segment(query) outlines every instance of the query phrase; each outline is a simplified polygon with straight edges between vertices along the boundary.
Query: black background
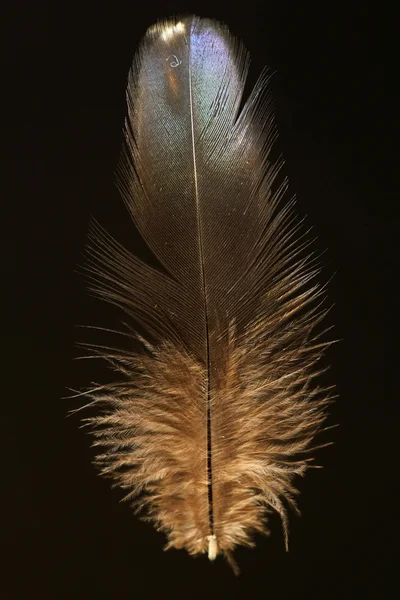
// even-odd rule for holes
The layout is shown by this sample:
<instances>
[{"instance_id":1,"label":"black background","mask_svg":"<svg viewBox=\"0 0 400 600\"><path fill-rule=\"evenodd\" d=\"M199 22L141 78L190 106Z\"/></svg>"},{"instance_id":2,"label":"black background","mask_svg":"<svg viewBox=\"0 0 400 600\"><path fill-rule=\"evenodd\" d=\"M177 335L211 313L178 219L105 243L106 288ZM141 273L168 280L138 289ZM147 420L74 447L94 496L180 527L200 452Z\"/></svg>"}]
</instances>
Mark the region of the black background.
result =
<instances>
[{"instance_id":1,"label":"black background","mask_svg":"<svg viewBox=\"0 0 400 600\"><path fill-rule=\"evenodd\" d=\"M388 391L389 338L395 323L387 306L385 273L396 275L387 243L390 225L397 224L391 206L396 197L395 176L396 75L394 17L372 4L303 3L239 4L180 2L116 2L57 2L50 11L43 3L16 2L3 18L2 55L2 202L5 227L2 252L3 316L2 482L10 503L2 513L3 549L11 560L3 584L3 598L141 598L245 598L249 597L310 598L360 598L372 591L387 599L390 582L394 582L396 505L393 490L398 482L396 420L397 398ZM77 403L59 398L105 373L103 367L72 359L80 353L75 344L88 338L78 324L117 325L119 316L86 294L82 277L76 271L82 261L90 214L139 253L146 252L126 216L113 181L122 140L126 79L132 57L145 30L159 18L184 13L219 18L244 42L252 57L249 89L266 63L275 71L272 86L280 137L278 147L284 154L292 191L297 193L299 214L307 214L323 250L326 279L337 273L329 286L329 301L336 304L327 320L335 325L334 337L343 339L327 355L332 365L328 380L337 384L339 398L331 411L330 424L340 423L330 435L336 444L320 452L317 459L324 469L311 471L300 484L302 518L291 517L290 553L285 553L278 519L274 520L271 539L257 539L257 549L237 551L242 574L236 579L222 560L192 559L183 551L162 552L163 536L134 517L128 505L118 503L123 494L95 475L89 438L79 426L79 417L64 418Z\"/></svg>"}]
</instances>

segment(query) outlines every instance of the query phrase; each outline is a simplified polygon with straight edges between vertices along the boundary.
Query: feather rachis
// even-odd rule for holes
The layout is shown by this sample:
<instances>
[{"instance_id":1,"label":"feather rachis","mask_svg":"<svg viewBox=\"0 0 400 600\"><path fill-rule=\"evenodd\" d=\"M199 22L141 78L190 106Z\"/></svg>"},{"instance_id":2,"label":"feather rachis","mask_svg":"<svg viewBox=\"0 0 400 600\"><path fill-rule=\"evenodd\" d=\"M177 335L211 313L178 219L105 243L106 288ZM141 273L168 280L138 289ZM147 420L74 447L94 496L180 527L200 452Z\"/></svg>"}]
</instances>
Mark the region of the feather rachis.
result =
<instances>
[{"instance_id":1,"label":"feather rachis","mask_svg":"<svg viewBox=\"0 0 400 600\"><path fill-rule=\"evenodd\" d=\"M269 97L264 94L268 76L264 74L238 115L248 64L244 48L232 39L225 27L212 21L190 18L158 25L147 35L129 79L125 152L121 164L119 183L126 206L141 234L165 271L154 269L127 251L97 224L91 229L88 267L93 291L107 301L117 305L146 331L143 353L103 352L124 381L86 392L103 411L87 421L94 428L95 444L106 450L96 458L101 472L127 491L126 496L168 536L167 547L184 548L191 554L207 553L212 560L221 552L236 569L231 552L239 545L252 546L255 533L268 533L268 517L272 509L280 515L288 545L288 507L297 510L295 481L311 466L309 455L324 421L331 392L313 383L326 345L315 330L324 315L322 286L315 282L319 269L312 254L305 255L310 242L295 217L293 201L284 203L287 182L274 186L282 163L271 163L270 150L276 135Z\"/></svg>"}]
</instances>

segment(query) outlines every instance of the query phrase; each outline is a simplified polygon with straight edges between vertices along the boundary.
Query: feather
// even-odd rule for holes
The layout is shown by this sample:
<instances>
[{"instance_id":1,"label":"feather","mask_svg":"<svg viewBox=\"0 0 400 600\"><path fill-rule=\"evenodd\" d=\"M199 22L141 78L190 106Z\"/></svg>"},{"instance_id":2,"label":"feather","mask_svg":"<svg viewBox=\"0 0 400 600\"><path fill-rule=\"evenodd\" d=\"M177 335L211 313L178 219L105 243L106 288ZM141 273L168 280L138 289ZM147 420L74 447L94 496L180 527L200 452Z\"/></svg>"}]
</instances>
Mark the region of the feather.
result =
<instances>
[{"instance_id":1,"label":"feather","mask_svg":"<svg viewBox=\"0 0 400 600\"><path fill-rule=\"evenodd\" d=\"M211 560L222 553L236 570L232 552L239 545L252 546L256 532L267 534L269 514L275 510L282 518L286 547L288 542L288 507L297 510L295 480L311 466L313 441L325 419L330 393L313 382L321 371L317 365L328 343L320 342L316 327L325 316L323 288L315 279L319 269L308 239L293 211L294 201L284 202L288 181L276 182L281 165L270 158L276 132L272 116L267 73L263 73L242 109L241 104L249 61L246 51L220 22L190 17L160 23L148 30L129 76L124 150L119 171L119 186L131 218L160 265L157 269L131 254L95 222L90 233L88 269L91 275L91 288L102 298L120 307L144 333L141 352L96 349L120 375L122 380L86 391L93 404L102 410L87 420L101 453L95 458L102 472L127 492L125 497L168 537L167 548L185 549L192 555L207 553Z\"/></svg>"}]
</instances>

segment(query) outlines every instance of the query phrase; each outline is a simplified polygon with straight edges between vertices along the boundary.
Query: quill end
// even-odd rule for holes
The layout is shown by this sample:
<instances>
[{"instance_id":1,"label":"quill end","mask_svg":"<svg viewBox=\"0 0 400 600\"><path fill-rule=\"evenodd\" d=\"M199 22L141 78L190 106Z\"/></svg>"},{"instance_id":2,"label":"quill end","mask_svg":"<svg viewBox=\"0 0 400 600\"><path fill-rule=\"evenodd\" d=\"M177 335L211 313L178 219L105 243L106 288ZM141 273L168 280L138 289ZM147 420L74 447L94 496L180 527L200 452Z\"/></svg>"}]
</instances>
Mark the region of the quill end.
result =
<instances>
[{"instance_id":1,"label":"quill end","mask_svg":"<svg viewBox=\"0 0 400 600\"><path fill-rule=\"evenodd\" d=\"M218 548L217 539L215 535L209 535L208 537L207 535L208 545L208 557L210 561L214 561L216 557L218 552Z\"/></svg>"}]
</instances>

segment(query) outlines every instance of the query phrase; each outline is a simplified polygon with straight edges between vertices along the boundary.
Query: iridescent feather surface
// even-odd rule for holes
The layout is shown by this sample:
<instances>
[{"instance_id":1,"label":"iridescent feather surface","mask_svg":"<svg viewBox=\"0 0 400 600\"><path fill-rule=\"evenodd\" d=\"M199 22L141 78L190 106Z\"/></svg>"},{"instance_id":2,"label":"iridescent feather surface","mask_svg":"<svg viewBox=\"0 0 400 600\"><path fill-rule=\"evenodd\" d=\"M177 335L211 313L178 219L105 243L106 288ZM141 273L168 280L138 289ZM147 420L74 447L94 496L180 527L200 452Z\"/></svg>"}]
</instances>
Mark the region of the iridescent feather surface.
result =
<instances>
[{"instance_id":1,"label":"iridescent feather surface","mask_svg":"<svg viewBox=\"0 0 400 600\"><path fill-rule=\"evenodd\" d=\"M126 497L168 537L167 548L184 548L192 555L207 553L211 560L222 553L235 568L232 552L237 545L252 545L256 532L268 533L268 520L273 510L280 515L288 544L288 507L297 510L295 479L311 465L314 440L324 421L330 392L315 383L319 361L328 343L321 342L316 327L325 315L316 259L308 251L309 241L294 213L294 203L284 201L287 181L277 178L281 165L271 161L270 154L275 135L266 75L262 75L239 113L248 66L248 54L222 23L191 17L157 24L147 32L130 73L127 95L126 142L119 173L120 188L127 208L139 232L164 269L153 268L125 249L98 225L91 227L88 269L92 279L91 288L104 299L121 307L147 334L141 337L143 352L113 351L103 353L118 374L116 382L85 392L97 408L97 416L87 419L101 452L96 459L101 471L126 491Z\"/></svg>"}]
</instances>

